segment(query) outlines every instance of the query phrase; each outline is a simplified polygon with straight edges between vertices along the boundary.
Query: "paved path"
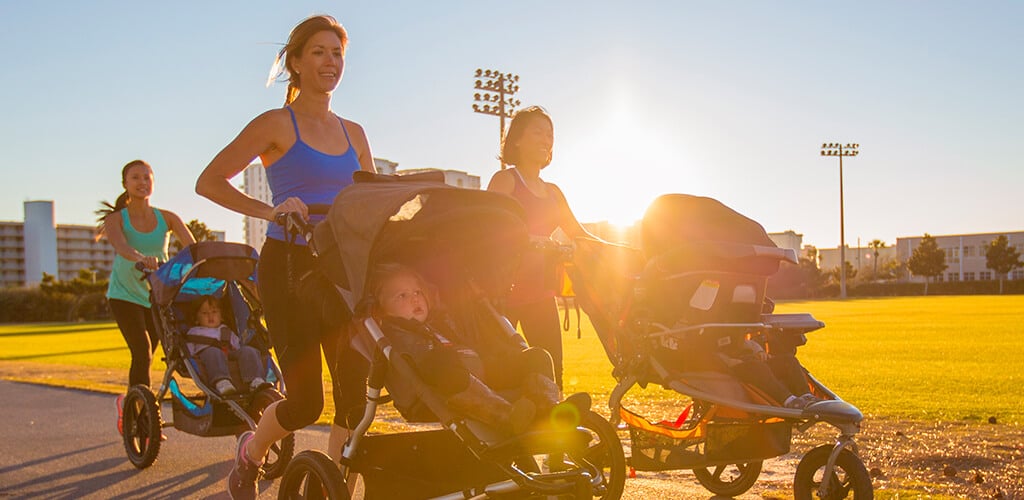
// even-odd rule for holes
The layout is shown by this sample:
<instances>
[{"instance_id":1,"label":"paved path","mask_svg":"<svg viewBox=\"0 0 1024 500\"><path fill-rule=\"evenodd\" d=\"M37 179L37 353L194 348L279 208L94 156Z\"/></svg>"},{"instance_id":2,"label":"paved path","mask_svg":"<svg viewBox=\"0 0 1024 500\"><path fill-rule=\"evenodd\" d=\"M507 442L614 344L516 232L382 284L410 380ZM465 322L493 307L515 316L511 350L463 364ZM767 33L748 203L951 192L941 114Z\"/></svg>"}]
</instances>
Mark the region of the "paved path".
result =
<instances>
[{"instance_id":1,"label":"paved path","mask_svg":"<svg viewBox=\"0 0 1024 500\"><path fill-rule=\"evenodd\" d=\"M169 439L162 444L157 461L145 470L137 470L127 460L120 437L116 432L114 395L12 382L0 380L0 498L121 499L226 499L225 478L230 470L235 441L233 437L197 437L167 427L164 431ZM638 473L638 478L627 480L624 499L702 499L715 498L698 484L692 474L687 472ZM322 449L328 432L325 427L314 426L297 433L296 450ZM276 498L278 481L265 481L260 484L261 498ZM772 471L764 471L761 481L787 481ZM756 485L743 499L761 499ZM791 477L793 467L784 465L781 475ZM163 415L170 415L169 404L164 404Z\"/></svg>"},{"instance_id":2,"label":"paved path","mask_svg":"<svg viewBox=\"0 0 1024 500\"><path fill-rule=\"evenodd\" d=\"M4 381L0 382L0 498L149 499L179 499L183 498L226 499L225 479L230 469L235 440L232 436L201 438L169 428L163 430L169 439L162 444L156 463L144 470L138 470L128 462L120 436L116 433L114 395L104 394ZM322 448L328 431L321 427L312 427L297 433L297 449ZM276 498L278 482L263 481L261 485L261 498ZM165 403L162 414L170 415L170 405Z\"/></svg>"}]
</instances>

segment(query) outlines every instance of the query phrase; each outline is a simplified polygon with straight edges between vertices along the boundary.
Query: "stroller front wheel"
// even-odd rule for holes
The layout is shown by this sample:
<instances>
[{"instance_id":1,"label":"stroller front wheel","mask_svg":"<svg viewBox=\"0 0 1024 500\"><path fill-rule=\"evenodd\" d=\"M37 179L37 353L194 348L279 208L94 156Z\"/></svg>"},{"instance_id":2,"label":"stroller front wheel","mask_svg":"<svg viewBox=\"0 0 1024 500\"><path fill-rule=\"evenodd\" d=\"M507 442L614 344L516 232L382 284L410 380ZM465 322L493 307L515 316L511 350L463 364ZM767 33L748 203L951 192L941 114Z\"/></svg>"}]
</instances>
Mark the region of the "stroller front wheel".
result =
<instances>
[{"instance_id":1,"label":"stroller front wheel","mask_svg":"<svg viewBox=\"0 0 1024 500\"><path fill-rule=\"evenodd\" d=\"M821 445L811 450L802 458L797 467L794 482L794 497L798 500L809 500L816 498L831 500L850 498L860 500L873 499L873 488L869 474L859 457L847 449L843 449L838 456L829 483L828 492L819 491L824 477L826 464L833 449L833 445Z\"/></svg>"},{"instance_id":2,"label":"stroller front wheel","mask_svg":"<svg viewBox=\"0 0 1024 500\"><path fill-rule=\"evenodd\" d=\"M623 493L626 476L626 462L621 442L614 426L598 414L592 411L588 411L581 416L580 426L591 432L592 437L584 458L588 462L597 468L603 476L603 488L595 497L605 500L619 499Z\"/></svg>"},{"instance_id":3,"label":"stroller front wheel","mask_svg":"<svg viewBox=\"0 0 1024 500\"><path fill-rule=\"evenodd\" d=\"M306 499L350 500L350 496L342 473L330 458L322 452L313 450L307 450L296 455L288 465L280 484L278 498L280 500L301 498Z\"/></svg>"},{"instance_id":4,"label":"stroller front wheel","mask_svg":"<svg viewBox=\"0 0 1024 500\"><path fill-rule=\"evenodd\" d=\"M132 387L125 396L123 402L123 443L129 460L137 469L145 469L154 463L160 450L162 421L160 413L160 408L155 396L147 386L139 384Z\"/></svg>"},{"instance_id":5,"label":"stroller front wheel","mask_svg":"<svg viewBox=\"0 0 1024 500\"><path fill-rule=\"evenodd\" d=\"M706 468L696 468L692 471L702 486L716 495L727 496L731 497L740 495L746 492L756 483L762 469L763 461L722 465Z\"/></svg>"}]
</instances>

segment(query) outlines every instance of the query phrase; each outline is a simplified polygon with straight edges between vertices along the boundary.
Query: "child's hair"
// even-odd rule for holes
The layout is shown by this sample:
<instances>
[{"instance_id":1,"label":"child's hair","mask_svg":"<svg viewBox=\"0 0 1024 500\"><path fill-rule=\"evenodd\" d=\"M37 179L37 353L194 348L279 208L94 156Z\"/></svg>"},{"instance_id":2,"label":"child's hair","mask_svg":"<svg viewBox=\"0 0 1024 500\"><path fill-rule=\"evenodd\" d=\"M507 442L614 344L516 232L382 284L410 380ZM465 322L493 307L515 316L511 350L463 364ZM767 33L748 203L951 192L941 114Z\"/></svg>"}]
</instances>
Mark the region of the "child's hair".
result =
<instances>
[{"instance_id":1,"label":"child's hair","mask_svg":"<svg viewBox=\"0 0 1024 500\"><path fill-rule=\"evenodd\" d=\"M208 304L217 309L222 315L222 320L224 320L223 315L224 309L219 299L213 295L204 295L194 304L193 317L193 323L198 324L199 319L198 314L199 310L203 305Z\"/></svg>"},{"instance_id":2,"label":"child's hair","mask_svg":"<svg viewBox=\"0 0 1024 500\"><path fill-rule=\"evenodd\" d=\"M385 283L394 278L401 275L411 275L417 280L423 289L424 295L428 309L434 305L433 294L433 288L421 274L412 267L398 263L385 263L379 265L374 268L371 279L371 283L373 284L372 295L373 302L372 307L375 313L379 313L383 310L383 306L381 294Z\"/></svg>"}]
</instances>

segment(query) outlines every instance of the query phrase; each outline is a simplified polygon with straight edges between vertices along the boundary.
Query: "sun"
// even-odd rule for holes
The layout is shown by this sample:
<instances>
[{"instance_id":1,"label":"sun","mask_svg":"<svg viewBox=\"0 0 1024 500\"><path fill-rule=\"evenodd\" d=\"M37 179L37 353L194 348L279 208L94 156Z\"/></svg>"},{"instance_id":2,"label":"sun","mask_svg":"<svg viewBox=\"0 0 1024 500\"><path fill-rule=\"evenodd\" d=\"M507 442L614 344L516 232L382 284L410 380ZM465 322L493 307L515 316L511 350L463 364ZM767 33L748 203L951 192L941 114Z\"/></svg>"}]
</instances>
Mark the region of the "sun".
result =
<instances>
[{"instance_id":1,"label":"sun","mask_svg":"<svg viewBox=\"0 0 1024 500\"><path fill-rule=\"evenodd\" d=\"M563 190L576 217L582 222L605 221L623 227L629 226L641 219L646 208L657 196L673 188L664 173L668 172L678 176L679 171L673 171L673 167L682 161L680 152L654 123L645 121L642 117L614 112L607 118L607 122L583 135L566 138L565 144L560 143L556 131L556 158L550 173L545 169L544 178L554 182Z\"/></svg>"}]
</instances>

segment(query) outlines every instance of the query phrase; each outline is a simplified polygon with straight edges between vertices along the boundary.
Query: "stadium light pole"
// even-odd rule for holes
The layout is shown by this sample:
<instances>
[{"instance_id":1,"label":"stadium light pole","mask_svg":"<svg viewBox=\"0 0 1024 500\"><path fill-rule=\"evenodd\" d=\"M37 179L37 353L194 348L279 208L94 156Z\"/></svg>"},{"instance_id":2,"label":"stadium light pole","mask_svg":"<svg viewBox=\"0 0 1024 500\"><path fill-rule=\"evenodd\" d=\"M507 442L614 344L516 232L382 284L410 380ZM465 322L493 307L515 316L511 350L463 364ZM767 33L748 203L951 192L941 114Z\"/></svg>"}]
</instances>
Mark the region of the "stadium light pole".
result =
<instances>
[{"instance_id":1,"label":"stadium light pole","mask_svg":"<svg viewBox=\"0 0 1024 500\"><path fill-rule=\"evenodd\" d=\"M839 174L840 188L839 187L840 210L840 298L844 300L847 296L846 279L845 239L844 218L843 179L843 167L842 160L844 156L856 156L859 152L859 144L853 143L848 143L844 145L839 143L823 143L821 147L821 156L834 157L839 157Z\"/></svg>"},{"instance_id":2,"label":"stadium light pole","mask_svg":"<svg viewBox=\"0 0 1024 500\"><path fill-rule=\"evenodd\" d=\"M485 70L477 68L475 72L475 83L474 87L477 91L474 95L474 102L472 108L474 112L491 115L499 117L499 148L505 132L505 119L513 116L515 109L521 102L514 98L519 89L518 82L520 76L509 73L489 69ZM506 168L503 160L500 164L501 169Z\"/></svg>"}]
</instances>

